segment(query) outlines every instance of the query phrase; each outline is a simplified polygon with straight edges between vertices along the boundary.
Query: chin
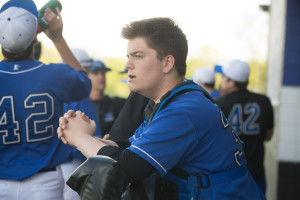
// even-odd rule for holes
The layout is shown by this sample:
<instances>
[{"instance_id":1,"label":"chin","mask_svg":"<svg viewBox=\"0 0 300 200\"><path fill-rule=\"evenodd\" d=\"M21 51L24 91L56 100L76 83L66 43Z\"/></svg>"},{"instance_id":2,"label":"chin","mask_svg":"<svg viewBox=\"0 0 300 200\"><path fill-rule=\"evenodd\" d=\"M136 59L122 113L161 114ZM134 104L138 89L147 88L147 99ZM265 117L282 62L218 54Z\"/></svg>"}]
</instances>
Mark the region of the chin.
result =
<instances>
[{"instance_id":1,"label":"chin","mask_svg":"<svg viewBox=\"0 0 300 200\"><path fill-rule=\"evenodd\" d=\"M133 86L135 85L129 84L130 91L139 93L139 89L136 87Z\"/></svg>"},{"instance_id":2,"label":"chin","mask_svg":"<svg viewBox=\"0 0 300 200\"><path fill-rule=\"evenodd\" d=\"M130 83L129 86L130 91L135 92L137 91L135 89Z\"/></svg>"}]
</instances>

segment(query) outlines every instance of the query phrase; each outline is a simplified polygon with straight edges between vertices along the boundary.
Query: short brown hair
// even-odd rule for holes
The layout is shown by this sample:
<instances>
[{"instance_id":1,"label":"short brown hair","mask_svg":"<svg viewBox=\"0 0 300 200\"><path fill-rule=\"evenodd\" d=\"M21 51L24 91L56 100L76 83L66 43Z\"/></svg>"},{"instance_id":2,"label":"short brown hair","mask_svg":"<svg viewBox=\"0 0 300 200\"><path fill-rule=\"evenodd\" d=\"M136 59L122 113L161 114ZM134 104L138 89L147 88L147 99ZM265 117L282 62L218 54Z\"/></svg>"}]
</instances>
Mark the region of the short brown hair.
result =
<instances>
[{"instance_id":1,"label":"short brown hair","mask_svg":"<svg viewBox=\"0 0 300 200\"><path fill-rule=\"evenodd\" d=\"M179 75L185 76L186 70L186 62L188 50L188 46L186 36L176 23L172 19L168 18L150 18L142 20L132 22L129 24L124 26L121 33L122 37L126 39L133 39L137 37L141 37L145 39L149 47L157 51L158 59L161 60L168 55L172 55L175 59L175 67Z\"/></svg>"},{"instance_id":2,"label":"short brown hair","mask_svg":"<svg viewBox=\"0 0 300 200\"><path fill-rule=\"evenodd\" d=\"M33 44L35 43L32 43L28 48L21 52L17 53L11 53L7 51L2 48L2 53L3 55L7 60L16 61L28 59L31 54L33 50Z\"/></svg>"},{"instance_id":3,"label":"short brown hair","mask_svg":"<svg viewBox=\"0 0 300 200\"><path fill-rule=\"evenodd\" d=\"M247 90L248 81L246 82L241 82L233 81L235 82L235 86L237 87L239 91L246 90Z\"/></svg>"},{"instance_id":4,"label":"short brown hair","mask_svg":"<svg viewBox=\"0 0 300 200\"><path fill-rule=\"evenodd\" d=\"M248 82L249 81L245 82L239 82L234 80L227 77L225 78L228 80L232 80L233 81L236 88L240 91L247 90Z\"/></svg>"}]
</instances>

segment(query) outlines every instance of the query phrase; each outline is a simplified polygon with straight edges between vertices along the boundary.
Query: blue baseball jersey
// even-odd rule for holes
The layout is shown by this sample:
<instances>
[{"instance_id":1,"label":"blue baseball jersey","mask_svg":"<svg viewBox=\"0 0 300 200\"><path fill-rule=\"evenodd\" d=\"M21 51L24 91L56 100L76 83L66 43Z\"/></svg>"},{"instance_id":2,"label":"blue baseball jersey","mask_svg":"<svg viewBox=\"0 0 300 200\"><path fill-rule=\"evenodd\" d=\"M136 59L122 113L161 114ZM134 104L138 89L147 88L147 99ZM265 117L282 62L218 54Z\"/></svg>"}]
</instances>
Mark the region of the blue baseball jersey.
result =
<instances>
[{"instance_id":1,"label":"blue baseball jersey","mask_svg":"<svg viewBox=\"0 0 300 200\"><path fill-rule=\"evenodd\" d=\"M82 72L77 71L66 64L45 64L35 60L30 59L25 61L5 62L0 62L0 131L1 135L0 152L0 179L10 179L21 180L34 174L42 169L51 169L62 163L71 159L73 148L62 143L58 138L56 133L59 121L59 117L63 116L63 103L74 101L78 101L88 96L91 88L91 83L88 77Z\"/></svg>"},{"instance_id":2,"label":"blue baseball jersey","mask_svg":"<svg viewBox=\"0 0 300 200\"><path fill-rule=\"evenodd\" d=\"M87 98L83 99L84 100L74 102L66 103L64 105L64 113L66 113L70 109L75 111L79 110L85 113L88 117L96 122L96 130L94 134L95 137L102 138L102 136L99 121L95 108L92 102L88 96ZM85 160L86 159L84 155L74 147L73 149L74 151L73 157L81 160Z\"/></svg>"},{"instance_id":3,"label":"blue baseball jersey","mask_svg":"<svg viewBox=\"0 0 300 200\"><path fill-rule=\"evenodd\" d=\"M214 99L215 99L220 96L220 91L218 90L212 90L214 91L210 92L210 96Z\"/></svg>"},{"instance_id":4,"label":"blue baseball jersey","mask_svg":"<svg viewBox=\"0 0 300 200\"><path fill-rule=\"evenodd\" d=\"M207 175L212 175L231 170L246 165L243 148L237 135L233 132L224 115L216 104L204 95L209 95L202 91L187 91L171 98L167 97L164 101L154 116L151 122L142 124L136 131L134 136L130 138L131 146L127 148L143 158L156 168L162 177L166 176L170 170L175 167L183 170L193 176L201 174ZM235 179L228 175L229 179L218 184L212 184L208 187L202 188L195 186L194 199L264 199L263 195L253 180L246 168L244 166L245 171ZM198 87L193 84L193 88Z\"/></svg>"}]
</instances>

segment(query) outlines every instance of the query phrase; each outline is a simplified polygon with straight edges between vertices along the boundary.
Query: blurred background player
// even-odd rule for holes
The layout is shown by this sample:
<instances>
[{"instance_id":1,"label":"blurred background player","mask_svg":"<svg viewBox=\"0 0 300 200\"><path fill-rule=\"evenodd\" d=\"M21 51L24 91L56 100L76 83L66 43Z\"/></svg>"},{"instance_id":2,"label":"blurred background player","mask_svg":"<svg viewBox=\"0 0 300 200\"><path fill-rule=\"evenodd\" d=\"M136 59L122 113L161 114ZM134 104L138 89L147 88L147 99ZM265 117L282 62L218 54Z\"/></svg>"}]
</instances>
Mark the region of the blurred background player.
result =
<instances>
[{"instance_id":1,"label":"blurred background player","mask_svg":"<svg viewBox=\"0 0 300 200\"><path fill-rule=\"evenodd\" d=\"M111 71L111 69L107 67L101 60L94 60L90 65L86 67L88 77L92 80L92 89L90 94L90 98L94 105L97 113L101 129L102 135L108 134L110 130L120 111L125 103L126 99L118 97L110 97L104 93L106 86L106 72Z\"/></svg>"},{"instance_id":2,"label":"blurred background player","mask_svg":"<svg viewBox=\"0 0 300 200\"><path fill-rule=\"evenodd\" d=\"M202 87L214 98L219 97L220 95L219 91L215 89L215 75L213 70L207 67L201 67L197 69L196 70L192 76L193 81Z\"/></svg>"},{"instance_id":3,"label":"blurred background player","mask_svg":"<svg viewBox=\"0 0 300 200\"><path fill-rule=\"evenodd\" d=\"M30 199L34 200L43 199L63 199L64 178L61 168L62 163L71 161L74 148L68 148L60 142L55 134L58 124L58 118L63 114L63 103L82 100L88 96L91 88L91 82L85 74L84 69L76 59L69 48L62 34L63 25L60 11L56 9L58 16L47 7L44 14L44 18L48 23L48 28L44 31L51 40L66 64L55 64L51 63L47 65L34 59L33 47L37 40L37 21L38 13L35 3L31 0L11 0L4 4L0 11L0 41L4 58L0 65L0 133L2 133L0 148L0 199L8 199L12 200L23 199Z\"/></svg>"},{"instance_id":4,"label":"blurred background player","mask_svg":"<svg viewBox=\"0 0 300 200\"><path fill-rule=\"evenodd\" d=\"M220 107L228 119L228 120L233 128L245 144L245 153L248 165L248 168L257 184L258 184L264 193L266 192L266 188L265 173L263 164L264 160L264 141L268 141L272 138L274 125L273 110L271 103L268 97L264 95L250 92L247 88L250 69L247 63L237 60L233 60L222 66L216 66L215 70L222 74L222 78L220 88L226 95L216 99L216 102Z\"/></svg>"}]
</instances>

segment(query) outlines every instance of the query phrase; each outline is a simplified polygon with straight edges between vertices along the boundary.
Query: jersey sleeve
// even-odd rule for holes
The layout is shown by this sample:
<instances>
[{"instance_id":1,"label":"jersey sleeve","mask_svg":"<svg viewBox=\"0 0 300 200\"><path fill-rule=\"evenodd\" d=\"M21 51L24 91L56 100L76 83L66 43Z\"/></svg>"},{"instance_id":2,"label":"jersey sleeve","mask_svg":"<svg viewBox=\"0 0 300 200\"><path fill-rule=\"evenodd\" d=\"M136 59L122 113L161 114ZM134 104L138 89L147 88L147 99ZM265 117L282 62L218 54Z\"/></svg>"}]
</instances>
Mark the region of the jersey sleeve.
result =
<instances>
[{"instance_id":1,"label":"jersey sleeve","mask_svg":"<svg viewBox=\"0 0 300 200\"><path fill-rule=\"evenodd\" d=\"M91 89L91 82L90 80L84 72L73 70L70 77L68 80L68 83L70 87L69 94L67 97L71 97L70 99L66 99L66 101L82 100L84 98L88 97Z\"/></svg>"},{"instance_id":2,"label":"jersey sleeve","mask_svg":"<svg viewBox=\"0 0 300 200\"><path fill-rule=\"evenodd\" d=\"M143 158L155 167L159 171L162 176L169 170L175 166L187 152L190 152L188 148L193 149L197 142L197 136L195 133L194 128L187 117L182 113L179 112L174 109L163 109L147 126L143 125L136 131L134 137L130 138L131 145L128 149L132 151Z\"/></svg>"},{"instance_id":3,"label":"jersey sleeve","mask_svg":"<svg viewBox=\"0 0 300 200\"><path fill-rule=\"evenodd\" d=\"M51 71L56 71L55 73L55 77L52 78L55 79L55 83L52 83L56 86L61 88L60 95L64 102L69 102L78 101L88 97L91 89L91 81L83 71L78 71L66 64L52 64L48 65L54 70Z\"/></svg>"}]
</instances>

